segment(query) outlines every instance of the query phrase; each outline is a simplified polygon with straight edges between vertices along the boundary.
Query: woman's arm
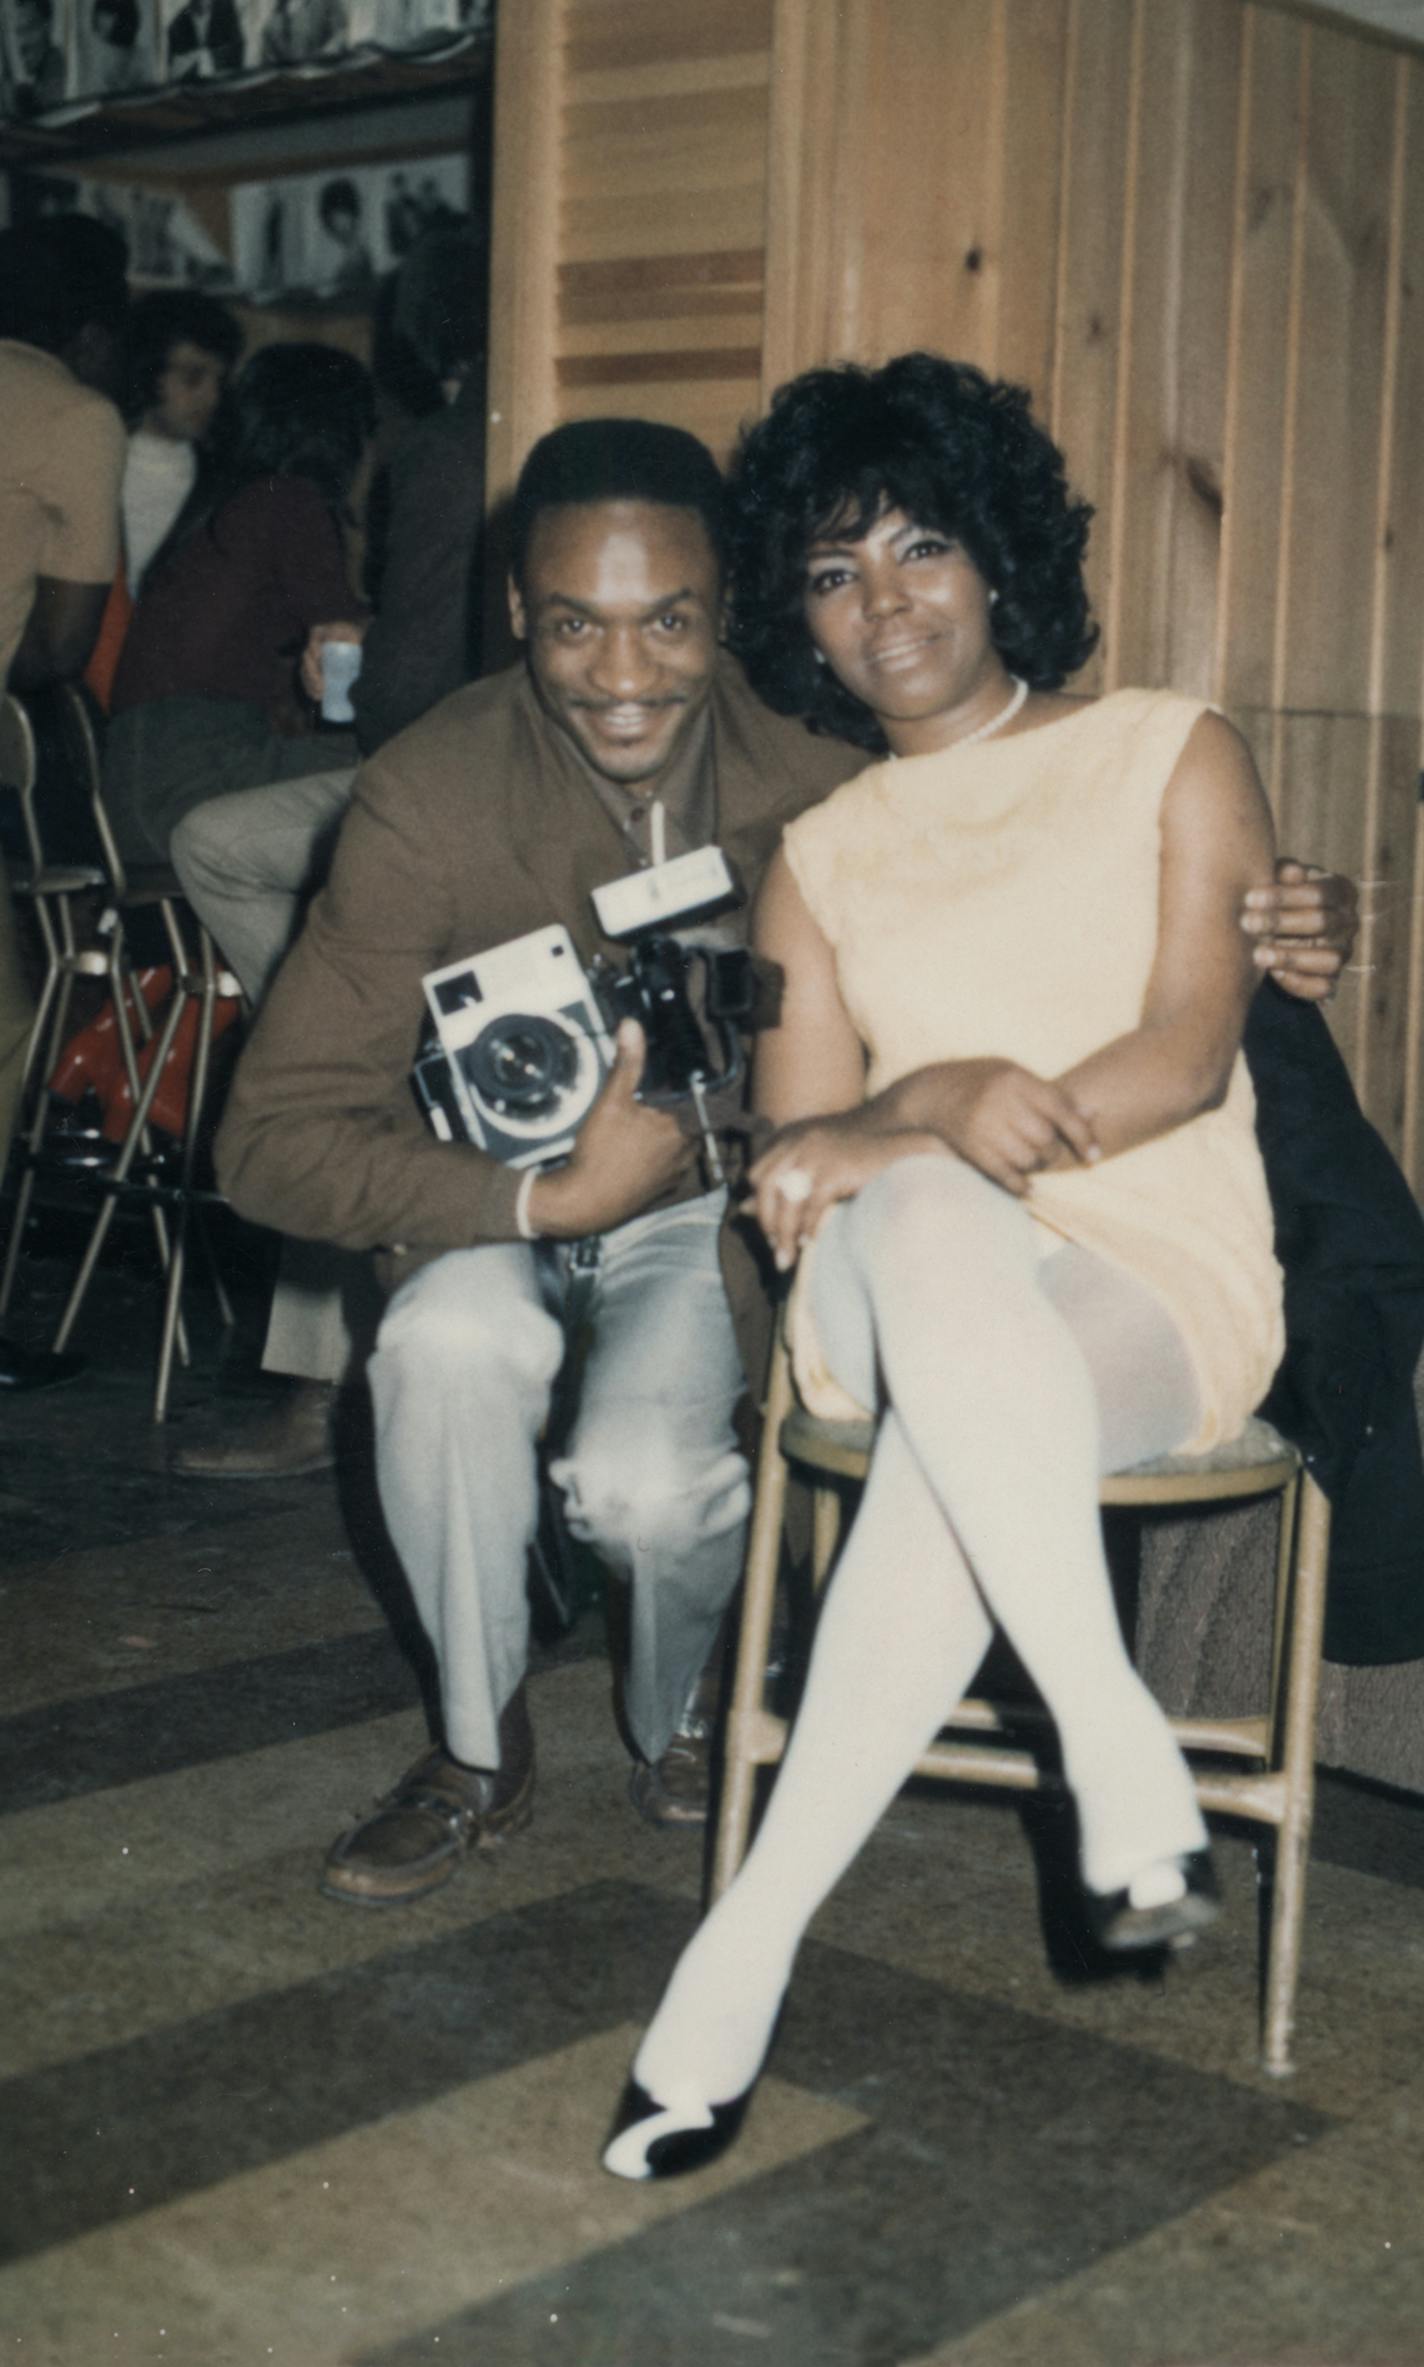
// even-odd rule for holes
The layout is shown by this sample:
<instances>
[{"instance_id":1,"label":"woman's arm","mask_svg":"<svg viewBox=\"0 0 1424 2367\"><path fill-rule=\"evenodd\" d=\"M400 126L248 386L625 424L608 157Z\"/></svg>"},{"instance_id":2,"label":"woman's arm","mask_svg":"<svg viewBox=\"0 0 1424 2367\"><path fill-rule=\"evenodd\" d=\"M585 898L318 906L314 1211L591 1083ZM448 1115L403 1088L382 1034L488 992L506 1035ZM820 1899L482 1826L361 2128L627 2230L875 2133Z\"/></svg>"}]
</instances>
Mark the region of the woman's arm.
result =
<instances>
[{"instance_id":1,"label":"woman's arm","mask_svg":"<svg viewBox=\"0 0 1424 2367\"><path fill-rule=\"evenodd\" d=\"M1208 713L1193 728L1163 795L1157 948L1138 1027L1088 1057L1058 1079L1091 1122L1104 1156L1153 1138L1220 1104L1226 1092L1259 973L1238 921L1244 894L1271 881L1275 850L1271 815L1252 758L1239 734L1219 715Z\"/></svg>"}]
</instances>

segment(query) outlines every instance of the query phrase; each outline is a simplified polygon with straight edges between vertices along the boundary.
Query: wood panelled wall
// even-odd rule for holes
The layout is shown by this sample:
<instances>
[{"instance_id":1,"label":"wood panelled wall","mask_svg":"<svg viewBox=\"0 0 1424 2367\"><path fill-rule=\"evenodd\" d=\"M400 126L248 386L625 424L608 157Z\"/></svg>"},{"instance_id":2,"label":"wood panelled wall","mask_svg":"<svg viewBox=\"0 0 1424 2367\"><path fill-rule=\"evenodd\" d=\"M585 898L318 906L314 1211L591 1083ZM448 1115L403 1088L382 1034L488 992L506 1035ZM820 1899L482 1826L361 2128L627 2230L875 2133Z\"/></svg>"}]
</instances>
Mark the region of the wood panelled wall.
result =
<instances>
[{"instance_id":1,"label":"wood panelled wall","mask_svg":"<svg viewBox=\"0 0 1424 2367\"><path fill-rule=\"evenodd\" d=\"M1084 688L1162 682L1217 698L1247 731L1273 795L1284 844L1362 878L1369 921L1332 1019L1372 1117L1423 1183L1424 833L1418 828L1424 657L1424 58L1269 5L1224 0L507 0L500 25L492 490L506 486L535 433L564 416L623 409L683 421L721 449L778 382L811 362L931 345L1027 383L1096 511L1090 573L1105 640Z\"/></svg>"}]
</instances>

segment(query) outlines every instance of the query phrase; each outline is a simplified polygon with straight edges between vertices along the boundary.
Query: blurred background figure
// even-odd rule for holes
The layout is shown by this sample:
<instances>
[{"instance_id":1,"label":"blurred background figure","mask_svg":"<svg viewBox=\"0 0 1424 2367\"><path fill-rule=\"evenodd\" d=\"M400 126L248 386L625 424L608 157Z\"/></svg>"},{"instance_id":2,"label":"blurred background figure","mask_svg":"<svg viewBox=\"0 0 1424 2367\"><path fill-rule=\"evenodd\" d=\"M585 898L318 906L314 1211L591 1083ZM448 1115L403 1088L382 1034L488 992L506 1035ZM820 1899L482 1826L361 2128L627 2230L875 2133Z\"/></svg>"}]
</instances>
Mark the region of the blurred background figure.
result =
<instances>
[{"instance_id":1,"label":"blurred background figure","mask_svg":"<svg viewBox=\"0 0 1424 2367\"><path fill-rule=\"evenodd\" d=\"M411 420L373 490L368 547L375 618L336 619L312 632L305 670L309 691L318 688L323 639L364 638L364 663L353 691L356 745L364 758L479 673L479 558L484 519L485 388L482 328L485 255L481 237L469 227L426 235L381 292L376 317L375 372L384 400ZM354 760L332 768L195 805L175 830L170 853L187 895L255 1004L260 1002L298 929L309 896L321 885L356 782ZM370 1309L366 1260L318 1244L288 1242L285 1249L263 1356L263 1367L296 1383L273 1411L177 1450L172 1469L203 1478L294 1475L334 1461L333 1424L340 1385L360 1367Z\"/></svg>"},{"instance_id":2,"label":"blurred background figure","mask_svg":"<svg viewBox=\"0 0 1424 2367\"><path fill-rule=\"evenodd\" d=\"M317 217L331 250L324 268L316 274L317 292L323 295L367 294L375 287L375 267L364 229L362 196L356 182L348 176L339 176L323 183L317 195Z\"/></svg>"},{"instance_id":3,"label":"blurred background figure","mask_svg":"<svg viewBox=\"0 0 1424 2367\"><path fill-rule=\"evenodd\" d=\"M295 690L295 668L313 626L362 614L350 584L346 550L347 504L374 425L371 377L355 358L327 346L300 342L267 346L240 371L213 435L210 460L148 570L114 679L104 784L122 849L132 860L167 860L172 827L191 807L216 794L298 776L355 756L355 741L343 733L317 737Z\"/></svg>"},{"instance_id":4,"label":"blurred background figure","mask_svg":"<svg viewBox=\"0 0 1424 2367\"><path fill-rule=\"evenodd\" d=\"M187 0L170 22L167 35L168 74L172 80L195 79L239 71L246 62L243 31L235 0Z\"/></svg>"},{"instance_id":5,"label":"blurred background figure","mask_svg":"<svg viewBox=\"0 0 1424 2367\"><path fill-rule=\"evenodd\" d=\"M276 0L263 32L261 44L261 61L265 66L301 63L344 45L350 36L346 0Z\"/></svg>"},{"instance_id":6,"label":"blurred background figure","mask_svg":"<svg viewBox=\"0 0 1424 2367\"><path fill-rule=\"evenodd\" d=\"M95 221L71 214L0 234L0 413L7 429L0 450L0 689L26 690L77 678L91 654L118 560L120 482L126 448L122 421L112 397L122 386L127 257L123 242ZM0 867L0 1165L7 1153L17 1109L32 1008L19 955L7 882ZM0 1340L0 1389L40 1386L78 1371L77 1359L42 1356Z\"/></svg>"},{"instance_id":7,"label":"blurred background figure","mask_svg":"<svg viewBox=\"0 0 1424 2367\"><path fill-rule=\"evenodd\" d=\"M233 313L215 299L192 291L159 291L137 299L131 313L129 417L132 424L122 492L125 561L130 594L137 599L149 563L192 492L198 472L200 450L209 433L229 377L242 352L242 331Z\"/></svg>"}]
</instances>

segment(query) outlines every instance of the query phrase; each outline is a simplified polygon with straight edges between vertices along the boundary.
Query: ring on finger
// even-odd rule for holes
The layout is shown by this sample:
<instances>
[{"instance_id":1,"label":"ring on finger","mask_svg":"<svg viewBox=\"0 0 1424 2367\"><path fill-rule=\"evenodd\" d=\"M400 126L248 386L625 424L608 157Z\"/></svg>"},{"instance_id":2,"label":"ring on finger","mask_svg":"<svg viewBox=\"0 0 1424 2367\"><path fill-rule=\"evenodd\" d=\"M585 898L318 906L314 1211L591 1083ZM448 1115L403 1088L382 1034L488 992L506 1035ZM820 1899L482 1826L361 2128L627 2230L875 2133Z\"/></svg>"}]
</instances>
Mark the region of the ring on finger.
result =
<instances>
[{"instance_id":1,"label":"ring on finger","mask_svg":"<svg viewBox=\"0 0 1424 2367\"><path fill-rule=\"evenodd\" d=\"M814 1188L814 1179L807 1170L791 1167L780 1172L775 1180L774 1188L780 1197L794 1206L809 1200Z\"/></svg>"}]
</instances>

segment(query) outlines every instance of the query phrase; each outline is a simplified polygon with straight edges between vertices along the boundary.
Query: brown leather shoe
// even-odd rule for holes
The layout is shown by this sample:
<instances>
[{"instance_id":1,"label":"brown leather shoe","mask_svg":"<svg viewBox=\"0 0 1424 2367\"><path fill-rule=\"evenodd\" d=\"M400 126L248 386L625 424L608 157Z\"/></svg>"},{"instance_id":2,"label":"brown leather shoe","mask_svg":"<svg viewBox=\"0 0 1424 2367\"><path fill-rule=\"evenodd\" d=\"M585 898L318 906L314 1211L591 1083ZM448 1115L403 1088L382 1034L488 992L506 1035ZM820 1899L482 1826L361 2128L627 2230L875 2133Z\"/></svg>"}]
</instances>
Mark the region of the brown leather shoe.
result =
<instances>
[{"instance_id":1,"label":"brown leather shoe","mask_svg":"<svg viewBox=\"0 0 1424 2367\"><path fill-rule=\"evenodd\" d=\"M337 1384L311 1381L297 1381L275 1407L242 1421L232 1436L178 1448L170 1458L170 1469L178 1475L212 1479L278 1479L318 1472L332 1467L336 1460L333 1423L338 1394Z\"/></svg>"},{"instance_id":2,"label":"brown leather shoe","mask_svg":"<svg viewBox=\"0 0 1424 2367\"><path fill-rule=\"evenodd\" d=\"M709 1812L712 1721L695 1712L684 1715L666 1751L657 1762L639 1762L632 1771L628 1793L634 1806L646 1821L657 1827L704 1827Z\"/></svg>"},{"instance_id":3,"label":"brown leather shoe","mask_svg":"<svg viewBox=\"0 0 1424 2367\"><path fill-rule=\"evenodd\" d=\"M494 1772L465 1767L437 1746L421 1756L371 1814L338 1838L327 1856L321 1888L325 1896L347 1903L375 1907L404 1905L427 1895L449 1881L470 1849L490 1850L530 1821L535 1783L534 1749L524 1685L520 1686L500 1718L501 1766Z\"/></svg>"}]
</instances>

